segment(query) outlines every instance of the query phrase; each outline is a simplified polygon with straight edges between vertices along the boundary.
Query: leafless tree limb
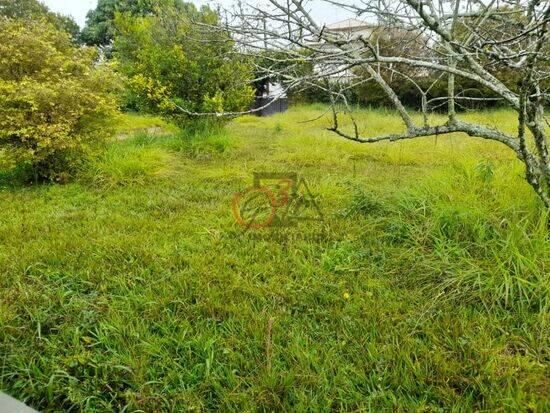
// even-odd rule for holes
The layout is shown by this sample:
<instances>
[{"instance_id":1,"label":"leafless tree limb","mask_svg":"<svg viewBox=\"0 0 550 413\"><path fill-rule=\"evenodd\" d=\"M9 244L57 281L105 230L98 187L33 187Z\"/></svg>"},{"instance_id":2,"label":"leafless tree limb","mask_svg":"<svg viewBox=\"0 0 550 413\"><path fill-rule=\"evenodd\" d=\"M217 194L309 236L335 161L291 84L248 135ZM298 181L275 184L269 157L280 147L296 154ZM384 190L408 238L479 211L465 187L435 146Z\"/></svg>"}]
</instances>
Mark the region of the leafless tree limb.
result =
<instances>
[{"instance_id":1,"label":"leafless tree limb","mask_svg":"<svg viewBox=\"0 0 550 413\"><path fill-rule=\"evenodd\" d=\"M500 142L512 150L525 165L527 179L546 206L550 209L550 160L545 112L550 86L550 39L549 34L550 0L321 0L326 6L337 7L352 13L365 24L347 30L315 21L310 11L312 4L309 0L265 0L263 4L242 2L226 13L224 26L210 29L228 31L236 43L236 52L254 60L258 72L281 82L285 91L313 85L330 95L333 123L329 129L340 137L362 143L403 140L442 134L459 133ZM384 92L404 123L404 131L382 136L361 136L346 97L346 90L366 82L374 83ZM503 102L517 113L518 131L513 135L483 125L464 122L456 108L465 100ZM394 76L398 76L418 90L421 98L417 106L423 113L422 125L417 125L391 82ZM431 103L441 100L447 105L447 120L439 125L429 125L427 114ZM466 80L481 90L488 90L492 96L467 96L464 90L457 92L457 83ZM428 99L429 92L441 79L447 79L446 95ZM352 118L353 132L344 130L339 119L340 107ZM510 72L518 79L514 84L509 81ZM426 78L436 79L426 86Z\"/></svg>"}]
</instances>

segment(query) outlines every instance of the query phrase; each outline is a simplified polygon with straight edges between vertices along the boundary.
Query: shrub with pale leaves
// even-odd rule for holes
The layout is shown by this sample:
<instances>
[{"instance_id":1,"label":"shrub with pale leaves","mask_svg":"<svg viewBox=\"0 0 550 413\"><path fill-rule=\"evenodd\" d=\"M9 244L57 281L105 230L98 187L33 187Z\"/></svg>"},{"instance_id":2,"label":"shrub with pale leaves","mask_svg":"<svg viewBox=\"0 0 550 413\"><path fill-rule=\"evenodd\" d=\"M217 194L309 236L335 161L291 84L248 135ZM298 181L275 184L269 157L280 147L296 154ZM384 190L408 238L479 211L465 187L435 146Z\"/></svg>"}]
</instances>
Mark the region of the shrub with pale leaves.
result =
<instances>
[{"instance_id":1,"label":"shrub with pale leaves","mask_svg":"<svg viewBox=\"0 0 550 413\"><path fill-rule=\"evenodd\" d=\"M68 34L57 29L45 20L26 21L3 18L0 22L0 119L0 148L20 166L31 172L34 179L65 181L90 151L111 134L112 117L117 113L116 92L118 83L113 72L107 64L97 63L97 50L75 46Z\"/></svg>"}]
</instances>

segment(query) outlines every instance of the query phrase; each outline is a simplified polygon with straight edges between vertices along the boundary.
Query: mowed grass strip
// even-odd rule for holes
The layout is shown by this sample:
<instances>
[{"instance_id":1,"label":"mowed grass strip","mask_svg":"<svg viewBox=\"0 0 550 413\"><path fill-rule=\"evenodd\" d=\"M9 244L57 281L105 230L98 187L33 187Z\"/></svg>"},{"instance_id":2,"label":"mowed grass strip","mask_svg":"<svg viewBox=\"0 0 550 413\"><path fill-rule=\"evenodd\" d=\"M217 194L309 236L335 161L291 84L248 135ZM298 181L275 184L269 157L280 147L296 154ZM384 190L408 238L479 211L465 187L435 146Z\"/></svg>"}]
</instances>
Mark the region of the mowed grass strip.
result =
<instances>
[{"instance_id":1,"label":"mowed grass strip","mask_svg":"<svg viewBox=\"0 0 550 413\"><path fill-rule=\"evenodd\" d=\"M325 130L331 119L323 115L325 106L297 107L271 118L241 117L224 129L192 136L176 132L160 121L132 116L120 120L125 139L117 140L69 185L7 186L0 191L0 389L43 411L180 411L184 410L261 411L546 411L549 406L548 297L550 254L546 214L523 178L523 169L512 153L498 144L458 135L431 137L413 141L367 145L346 142ZM247 231L236 224L230 210L233 194L251 185L254 171L296 172L306 179L323 212L324 221L302 222L295 226ZM383 110L363 110L359 115L368 135L400 130L397 117ZM462 115L513 131L516 126L511 112L493 111ZM172 133L147 135L151 123Z\"/></svg>"}]
</instances>

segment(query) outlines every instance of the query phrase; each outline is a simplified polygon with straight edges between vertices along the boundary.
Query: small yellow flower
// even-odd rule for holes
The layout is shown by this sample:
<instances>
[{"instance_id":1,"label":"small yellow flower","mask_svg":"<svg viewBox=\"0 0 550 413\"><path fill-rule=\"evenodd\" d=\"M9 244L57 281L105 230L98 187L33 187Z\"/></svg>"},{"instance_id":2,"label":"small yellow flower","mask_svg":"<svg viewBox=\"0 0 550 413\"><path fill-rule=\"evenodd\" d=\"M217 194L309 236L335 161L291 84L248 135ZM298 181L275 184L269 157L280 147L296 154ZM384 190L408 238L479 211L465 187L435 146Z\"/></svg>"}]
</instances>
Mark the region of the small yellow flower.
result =
<instances>
[{"instance_id":1,"label":"small yellow flower","mask_svg":"<svg viewBox=\"0 0 550 413\"><path fill-rule=\"evenodd\" d=\"M350 298L350 294L348 292L344 292L343 295L343 297L345 300L349 300Z\"/></svg>"}]
</instances>

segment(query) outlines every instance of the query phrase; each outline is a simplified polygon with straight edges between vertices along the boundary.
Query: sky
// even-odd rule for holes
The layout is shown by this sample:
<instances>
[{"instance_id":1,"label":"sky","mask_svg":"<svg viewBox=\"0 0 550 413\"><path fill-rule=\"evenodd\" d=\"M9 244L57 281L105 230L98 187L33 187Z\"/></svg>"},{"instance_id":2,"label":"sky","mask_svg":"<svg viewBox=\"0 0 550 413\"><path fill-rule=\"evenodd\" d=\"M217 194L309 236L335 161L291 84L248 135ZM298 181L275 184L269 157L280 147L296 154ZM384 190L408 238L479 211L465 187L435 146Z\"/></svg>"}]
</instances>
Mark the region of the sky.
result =
<instances>
[{"instance_id":1,"label":"sky","mask_svg":"<svg viewBox=\"0 0 550 413\"><path fill-rule=\"evenodd\" d=\"M72 16L81 27L84 25L87 12L96 6L98 0L40 0L44 3L53 11ZM347 12L341 10L336 7L324 4L314 1L312 3L312 13L319 23L333 23L351 17ZM235 0L219 0L215 1L203 0L186 0L194 3L199 6L205 4L220 4L225 7L230 6Z\"/></svg>"}]
</instances>

